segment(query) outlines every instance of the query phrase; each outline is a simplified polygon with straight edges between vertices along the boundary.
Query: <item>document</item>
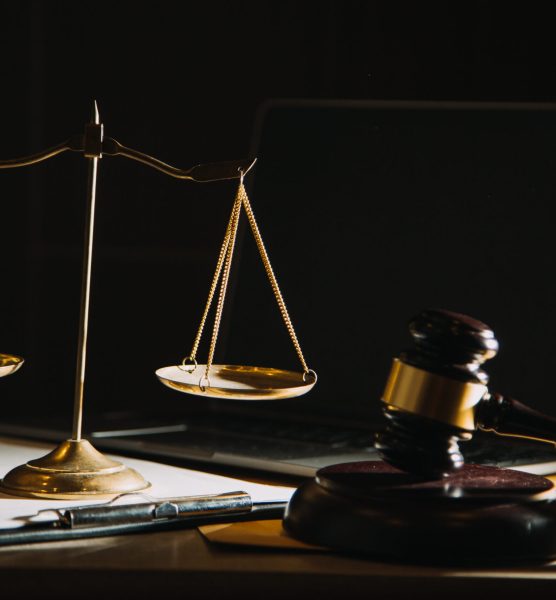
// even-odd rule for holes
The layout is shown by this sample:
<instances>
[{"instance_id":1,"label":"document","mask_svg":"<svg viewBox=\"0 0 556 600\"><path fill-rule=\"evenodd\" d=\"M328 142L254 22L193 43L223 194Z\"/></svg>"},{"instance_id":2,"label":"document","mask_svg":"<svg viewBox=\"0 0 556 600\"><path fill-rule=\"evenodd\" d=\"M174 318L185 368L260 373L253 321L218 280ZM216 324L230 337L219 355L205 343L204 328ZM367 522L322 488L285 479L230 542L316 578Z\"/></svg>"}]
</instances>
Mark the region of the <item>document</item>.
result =
<instances>
[{"instance_id":1,"label":"document","mask_svg":"<svg viewBox=\"0 0 556 600\"><path fill-rule=\"evenodd\" d=\"M241 490L247 492L254 502L287 502L296 489L291 487L268 485L172 466L150 461L113 455L108 456L138 471L152 486L144 492L151 498L162 498L219 494ZM107 498L72 501L17 497L0 492L0 530L21 527L29 523L29 517L36 515L39 511L52 510L41 514L40 518L46 521L57 518L54 511L64 508L107 503ZM56 444L41 443L4 437L0 437L0 478L15 467L43 456L53 450ZM128 502L145 502L145 497L138 494L128 496Z\"/></svg>"}]
</instances>

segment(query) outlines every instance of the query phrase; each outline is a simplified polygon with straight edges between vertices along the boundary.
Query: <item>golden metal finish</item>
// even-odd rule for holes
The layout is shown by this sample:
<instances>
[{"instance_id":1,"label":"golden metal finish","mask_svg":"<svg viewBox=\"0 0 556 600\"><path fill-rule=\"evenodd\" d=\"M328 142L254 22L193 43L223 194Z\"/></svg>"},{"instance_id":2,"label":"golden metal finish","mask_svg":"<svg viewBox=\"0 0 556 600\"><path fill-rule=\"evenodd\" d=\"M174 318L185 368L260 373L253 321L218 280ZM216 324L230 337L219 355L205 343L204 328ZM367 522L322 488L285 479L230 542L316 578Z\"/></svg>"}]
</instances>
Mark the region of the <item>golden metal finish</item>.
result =
<instances>
[{"instance_id":1,"label":"golden metal finish","mask_svg":"<svg viewBox=\"0 0 556 600\"><path fill-rule=\"evenodd\" d=\"M484 432L492 433L496 435L501 437L505 437L513 439L517 438L532 441L546 443L550 444L556 447L556 442L552 439L529 435L520 434L504 433L498 431L494 429L478 425L477 429L478 429Z\"/></svg>"},{"instance_id":2,"label":"golden metal finish","mask_svg":"<svg viewBox=\"0 0 556 600\"><path fill-rule=\"evenodd\" d=\"M114 156L120 155L147 165L175 178L203 182L242 178L244 173L251 169L255 161L247 160L200 165L185 169L179 169L140 152L124 146L112 138L104 138L103 131L96 102L94 102L91 122L86 124L84 134L75 136L56 146L30 156L0 161L0 169L23 167L44 161L66 151L80 152L89 162L89 176L81 296L81 304L75 385L72 439L62 443L55 451L44 457L13 469L4 479L3 487L12 494L53 498L80 498L89 496L110 495L145 489L150 486L138 473L106 458L92 447L90 443L81 439L91 279L97 172L98 161L103 155ZM7 355L0 355L0 377L13 373L23 361Z\"/></svg>"},{"instance_id":3,"label":"golden metal finish","mask_svg":"<svg viewBox=\"0 0 556 600\"><path fill-rule=\"evenodd\" d=\"M475 431L475 422L474 407L483 397L487 391L487 387L476 383L462 382L429 372L409 365L395 358L392 367L382 399L386 403L395 408L443 422L465 430Z\"/></svg>"},{"instance_id":4,"label":"golden metal finish","mask_svg":"<svg viewBox=\"0 0 556 600\"><path fill-rule=\"evenodd\" d=\"M22 366L24 359L20 357L12 355L0 353L0 377L8 376L18 370Z\"/></svg>"},{"instance_id":5,"label":"golden metal finish","mask_svg":"<svg viewBox=\"0 0 556 600\"><path fill-rule=\"evenodd\" d=\"M66 151L70 151L83 153L85 157L95 156L99 158L104 154L110 156L122 156L139 162L175 178L200 182L211 182L215 181L240 178L242 171L245 175L255 164L256 159L249 159L197 165L186 169L181 169L163 162L153 157L123 145L112 138L104 138L99 145L91 146L91 139L87 138L89 123L86 127L85 135L77 135L64 142L40 152L24 157L6 160L0 160L0 169L5 169L28 166L44 161Z\"/></svg>"},{"instance_id":6,"label":"golden metal finish","mask_svg":"<svg viewBox=\"0 0 556 600\"><path fill-rule=\"evenodd\" d=\"M310 370L307 365L290 318L281 292L273 270L250 204L249 200L242 181L240 183L240 190L244 207L263 263L282 316L284 322L304 371L307 374Z\"/></svg>"},{"instance_id":7,"label":"golden metal finish","mask_svg":"<svg viewBox=\"0 0 556 600\"><path fill-rule=\"evenodd\" d=\"M211 365L208 374L208 380L206 374L206 365L199 364L193 371L187 371L179 366L164 367L157 370L156 374L161 382L171 388L188 394L199 395L215 398L241 400L276 400L296 397L304 394L311 390L317 379L313 371L308 374L271 368L247 366L227 365Z\"/></svg>"},{"instance_id":8,"label":"golden metal finish","mask_svg":"<svg viewBox=\"0 0 556 600\"><path fill-rule=\"evenodd\" d=\"M91 123L87 124L84 137L84 155L89 162L86 220L85 227L82 278L81 299L74 393L74 405L72 439L76 441L81 440L86 358L89 317L90 295L92 265L96 194L96 188L98 161L101 156L103 133L103 127L101 123L97 105L95 101L93 108Z\"/></svg>"},{"instance_id":9,"label":"golden metal finish","mask_svg":"<svg viewBox=\"0 0 556 600\"><path fill-rule=\"evenodd\" d=\"M252 168L257 159L247 160L212 163L197 165L188 169L180 169L167 164L155 158L130 148L124 146L112 138L107 138L103 144L103 153L110 156L114 156L119 155L142 163L175 178L190 180L198 182L209 182L228 179L237 179L241 177L241 172L246 173Z\"/></svg>"},{"instance_id":10,"label":"golden metal finish","mask_svg":"<svg viewBox=\"0 0 556 600\"><path fill-rule=\"evenodd\" d=\"M62 143L38 153L24 157L0 161L0 169L4 169L27 166L41 162L57 155L65 151L72 149L69 140Z\"/></svg>"},{"instance_id":11,"label":"golden metal finish","mask_svg":"<svg viewBox=\"0 0 556 600\"><path fill-rule=\"evenodd\" d=\"M189 393L233 399L271 399L291 397L306 393L317 381L316 373L308 368L269 259L244 186L242 173L232 210L218 258L207 301L191 352L176 368L184 374L174 372L176 367L168 367L159 370L156 374L170 370L171 376L160 377L162 381L170 387ZM218 391L213 391L215 381L211 370L229 278L240 214L243 205L258 249L283 319L303 369L303 374L257 367L235 366L226 365L216 372L220 381ZM208 314L210 310L219 280L220 286L207 362L204 368L204 374L191 386L192 376L198 366L196 356ZM243 375L246 379L243 387L237 385ZM229 385L230 374L233 374L234 385ZM269 379L266 383L262 380L266 375ZM304 385L297 385L298 378ZM276 382L277 390L272 388ZM295 382L292 386L292 376Z\"/></svg>"},{"instance_id":12,"label":"golden metal finish","mask_svg":"<svg viewBox=\"0 0 556 600\"><path fill-rule=\"evenodd\" d=\"M227 236L227 241L224 242L227 246L225 255L219 294L216 310L207 364L205 370L205 378L209 379L209 370L213 360L219 329L229 278L239 220L242 199L239 191L243 186L241 182L234 202L231 219L228 227ZM209 297L209 302L213 299Z\"/></svg>"},{"instance_id":13,"label":"golden metal finish","mask_svg":"<svg viewBox=\"0 0 556 600\"><path fill-rule=\"evenodd\" d=\"M102 154L103 128L95 101L90 124L86 125L83 140L83 152L89 163L89 172L82 277L81 300L75 383L72 439L64 442L46 456L17 467L8 473L2 483L3 488L11 494L61 499L104 496L147 489L149 485L139 474L121 464L106 458L87 441L81 438L90 298L97 175L98 161Z\"/></svg>"},{"instance_id":14,"label":"golden metal finish","mask_svg":"<svg viewBox=\"0 0 556 600\"><path fill-rule=\"evenodd\" d=\"M148 489L150 485L140 474L120 463L107 458L99 452L86 440L66 440L54 449L51 453L13 469L4 477L0 487L5 493L21 496L72 500L104 497Z\"/></svg>"}]
</instances>

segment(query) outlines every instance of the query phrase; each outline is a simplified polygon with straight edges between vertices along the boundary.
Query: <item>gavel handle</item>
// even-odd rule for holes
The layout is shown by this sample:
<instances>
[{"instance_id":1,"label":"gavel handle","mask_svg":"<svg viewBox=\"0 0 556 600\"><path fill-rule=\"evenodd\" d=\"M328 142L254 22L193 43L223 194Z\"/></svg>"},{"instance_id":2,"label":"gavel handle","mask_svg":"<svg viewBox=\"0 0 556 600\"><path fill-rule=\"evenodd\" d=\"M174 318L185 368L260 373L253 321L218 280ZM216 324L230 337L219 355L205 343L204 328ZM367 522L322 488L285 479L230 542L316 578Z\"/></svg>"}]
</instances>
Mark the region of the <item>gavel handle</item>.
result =
<instances>
[{"instance_id":1,"label":"gavel handle","mask_svg":"<svg viewBox=\"0 0 556 600\"><path fill-rule=\"evenodd\" d=\"M486 431L491 431L500 435L523 438L550 443L556 446L556 419L534 410L512 398L504 396L498 393L493 393L487 395L478 405L476 411L476 420L477 428Z\"/></svg>"}]
</instances>

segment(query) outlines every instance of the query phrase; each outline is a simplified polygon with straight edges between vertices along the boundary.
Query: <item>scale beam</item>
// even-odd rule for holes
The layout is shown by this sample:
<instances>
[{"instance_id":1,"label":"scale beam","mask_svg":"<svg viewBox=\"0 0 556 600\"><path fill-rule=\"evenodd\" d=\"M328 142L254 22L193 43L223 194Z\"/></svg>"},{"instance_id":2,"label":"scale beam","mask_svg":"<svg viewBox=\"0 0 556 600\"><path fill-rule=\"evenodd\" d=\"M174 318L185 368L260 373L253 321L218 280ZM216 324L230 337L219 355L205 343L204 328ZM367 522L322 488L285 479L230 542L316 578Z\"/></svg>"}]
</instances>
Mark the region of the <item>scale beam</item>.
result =
<instances>
[{"instance_id":1,"label":"scale beam","mask_svg":"<svg viewBox=\"0 0 556 600\"><path fill-rule=\"evenodd\" d=\"M100 147L93 150L87 146L89 138L86 131L85 135L76 135L61 143L45 150L28 156L0 161L0 169L7 169L27 166L45 161L67 151L82 153L86 158L106 156L121 156L144 164L174 178L199 182L210 182L233 179L238 179L249 171L255 163L257 159L248 159L196 165L187 169L180 169L139 151L125 146L113 138L104 138L100 143Z\"/></svg>"}]
</instances>

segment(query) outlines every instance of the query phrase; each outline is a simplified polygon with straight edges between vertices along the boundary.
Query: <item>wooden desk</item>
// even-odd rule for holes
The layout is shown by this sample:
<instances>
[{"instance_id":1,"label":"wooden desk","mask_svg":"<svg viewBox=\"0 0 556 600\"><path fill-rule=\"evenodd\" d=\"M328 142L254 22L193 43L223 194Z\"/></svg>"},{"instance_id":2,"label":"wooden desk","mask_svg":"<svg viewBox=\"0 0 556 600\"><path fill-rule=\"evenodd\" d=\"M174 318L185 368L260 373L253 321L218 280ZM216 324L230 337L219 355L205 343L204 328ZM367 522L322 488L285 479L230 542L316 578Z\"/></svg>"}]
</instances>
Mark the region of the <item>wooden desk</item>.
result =
<instances>
[{"instance_id":1,"label":"wooden desk","mask_svg":"<svg viewBox=\"0 0 556 600\"><path fill-rule=\"evenodd\" d=\"M556 566L485 569L452 569L380 563L367 559L320 551L268 549L210 543L195 528L120 536L0 547L0 600L35 598L109 599L148 598L155 600L172 599L256 597L261 600L304 598L370 598L420 598L449 600L477 596L477 600L484 598L522 599L543 593L549 598L556 597ZM259 483L275 483L294 486L300 482L251 477L224 468L219 474L250 479ZM30 442L32 457L38 453L39 445Z\"/></svg>"},{"instance_id":2,"label":"wooden desk","mask_svg":"<svg viewBox=\"0 0 556 600\"><path fill-rule=\"evenodd\" d=\"M197 530L174 531L0 548L0 594L1 598L141 598L224 598L257 597L263 600L301 598L397 598L458 599L473 596L479 598L524 598L544 594L549 598L556 597L556 566L486 570L446 569L376 563L366 559L319 552L264 550L209 544Z\"/></svg>"}]
</instances>

